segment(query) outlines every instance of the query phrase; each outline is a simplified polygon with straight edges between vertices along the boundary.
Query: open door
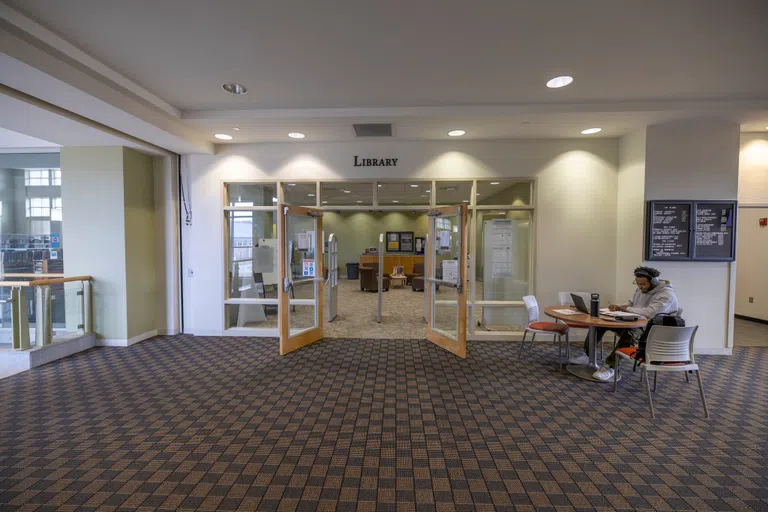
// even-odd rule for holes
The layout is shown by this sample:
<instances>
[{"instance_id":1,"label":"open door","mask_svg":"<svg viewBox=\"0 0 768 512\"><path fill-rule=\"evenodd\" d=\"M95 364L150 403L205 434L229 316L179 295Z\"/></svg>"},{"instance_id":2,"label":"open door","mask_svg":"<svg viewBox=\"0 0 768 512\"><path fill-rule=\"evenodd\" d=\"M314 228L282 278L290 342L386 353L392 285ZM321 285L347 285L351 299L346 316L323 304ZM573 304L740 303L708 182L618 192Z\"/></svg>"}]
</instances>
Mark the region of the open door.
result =
<instances>
[{"instance_id":1,"label":"open door","mask_svg":"<svg viewBox=\"0 0 768 512\"><path fill-rule=\"evenodd\" d=\"M323 271L322 210L285 205L281 205L279 212L278 240L280 249L280 299L279 303L280 319L280 354L283 355L322 339L323 313Z\"/></svg>"},{"instance_id":2,"label":"open door","mask_svg":"<svg viewBox=\"0 0 768 512\"><path fill-rule=\"evenodd\" d=\"M463 205L431 209L428 213L429 219L429 230L425 260L427 304L427 340L463 358L466 358L467 315L467 283L466 279L468 242L467 229L467 207Z\"/></svg>"}]
</instances>

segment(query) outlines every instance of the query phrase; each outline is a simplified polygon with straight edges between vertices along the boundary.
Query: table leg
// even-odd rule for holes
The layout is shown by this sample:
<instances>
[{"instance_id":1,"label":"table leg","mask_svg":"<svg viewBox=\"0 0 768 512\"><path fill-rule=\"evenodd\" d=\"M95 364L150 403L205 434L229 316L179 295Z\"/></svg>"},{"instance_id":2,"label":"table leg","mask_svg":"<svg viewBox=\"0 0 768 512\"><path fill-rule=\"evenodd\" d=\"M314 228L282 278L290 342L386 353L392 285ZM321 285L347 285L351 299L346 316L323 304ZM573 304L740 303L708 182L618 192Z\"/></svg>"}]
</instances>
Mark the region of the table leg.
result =
<instances>
[{"instance_id":1,"label":"table leg","mask_svg":"<svg viewBox=\"0 0 768 512\"><path fill-rule=\"evenodd\" d=\"M588 345L589 353L588 352L589 362L587 365L577 365L571 364L567 366L567 370L572 374L580 378L591 381L607 383L612 381L601 381L592 377L595 371L599 370L599 366L597 363L596 343L597 339L597 328L590 326L589 331ZM621 376L617 376L616 381L620 380Z\"/></svg>"}]
</instances>

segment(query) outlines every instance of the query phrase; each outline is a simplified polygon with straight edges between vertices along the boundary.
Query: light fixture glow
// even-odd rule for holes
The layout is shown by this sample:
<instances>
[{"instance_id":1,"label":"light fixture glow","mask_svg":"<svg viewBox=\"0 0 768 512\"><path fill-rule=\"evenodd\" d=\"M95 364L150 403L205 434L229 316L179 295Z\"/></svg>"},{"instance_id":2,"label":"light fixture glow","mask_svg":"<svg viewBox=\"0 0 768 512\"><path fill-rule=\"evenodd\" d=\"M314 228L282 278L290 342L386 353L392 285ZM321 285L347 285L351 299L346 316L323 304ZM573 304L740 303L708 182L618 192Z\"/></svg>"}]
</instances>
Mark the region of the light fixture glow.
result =
<instances>
[{"instance_id":1,"label":"light fixture glow","mask_svg":"<svg viewBox=\"0 0 768 512\"><path fill-rule=\"evenodd\" d=\"M272 200L272 202L276 202L274 203L278 202L278 199L275 197L273 197Z\"/></svg>"},{"instance_id":2,"label":"light fixture glow","mask_svg":"<svg viewBox=\"0 0 768 512\"><path fill-rule=\"evenodd\" d=\"M238 127L233 127L233 130L236 131L240 131L240 128Z\"/></svg>"},{"instance_id":3,"label":"light fixture glow","mask_svg":"<svg viewBox=\"0 0 768 512\"><path fill-rule=\"evenodd\" d=\"M491 185L498 185L501 183L499 182L490 182Z\"/></svg>"},{"instance_id":4,"label":"light fixture glow","mask_svg":"<svg viewBox=\"0 0 768 512\"><path fill-rule=\"evenodd\" d=\"M378 189L379 188L381 188L384 186L381 184L377 184Z\"/></svg>"},{"instance_id":5,"label":"light fixture glow","mask_svg":"<svg viewBox=\"0 0 768 512\"><path fill-rule=\"evenodd\" d=\"M448 132L448 135L452 137L457 137L462 136L466 134L466 130L456 129Z\"/></svg>"},{"instance_id":6,"label":"light fixture glow","mask_svg":"<svg viewBox=\"0 0 768 512\"><path fill-rule=\"evenodd\" d=\"M308 197L315 197L315 194L314 193L310 193L309 192Z\"/></svg>"},{"instance_id":7,"label":"light fixture glow","mask_svg":"<svg viewBox=\"0 0 768 512\"><path fill-rule=\"evenodd\" d=\"M236 95L243 95L247 93L246 87L241 84L237 83L222 83L222 89L227 92Z\"/></svg>"},{"instance_id":8,"label":"light fixture glow","mask_svg":"<svg viewBox=\"0 0 768 512\"><path fill-rule=\"evenodd\" d=\"M430 189L426 189L425 191L426 193L430 193Z\"/></svg>"},{"instance_id":9,"label":"light fixture glow","mask_svg":"<svg viewBox=\"0 0 768 512\"><path fill-rule=\"evenodd\" d=\"M287 135L290 137L296 139L301 139L305 138L305 134L298 132L292 132Z\"/></svg>"},{"instance_id":10,"label":"light fixture glow","mask_svg":"<svg viewBox=\"0 0 768 512\"><path fill-rule=\"evenodd\" d=\"M357 200L356 203L362 203L362 201L361 200Z\"/></svg>"},{"instance_id":11,"label":"light fixture glow","mask_svg":"<svg viewBox=\"0 0 768 512\"><path fill-rule=\"evenodd\" d=\"M325 200L321 202L324 204L327 204L328 202L329 201Z\"/></svg>"},{"instance_id":12,"label":"light fixture glow","mask_svg":"<svg viewBox=\"0 0 768 512\"><path fill-rule=\"evenodd\" d=\"M392 203L399 203L399 201L397 200L392 200Z\"/></svg>"},{"instance_id":13,"label":"light fixture glow","mask_svg":"<svg viewBox=\"0 0 768 512\"><path fill-rule=\"evenodd\" d=\"M602 131L602 129L600 128L590 128L582 131L581 130L581 134L587 135L592 134L598 133Z\"/></svg>"},{"instance_id":14,"label":"light fixture glow","mask_svg":"<svg viewBox=\"0 0 768 512\"><path fill-rule=\"evenodd\" d=\"M559 88L564 87L572 83L574 79L570 76L564 75L565 76L560 76L550 79L545 85L549 88Z\"/></svg>"},{"instance_id":15,"label":"light fixture glow","mask_svg":"<svg viewBox=\"0 0 768 512\"><path fill-rule=\"evenodd\" d=\"M470 201L468 200L462 200L463 203L467 203Z\"/></svg>"},{"instance_id":16,"label":"light fixture glow","mask_svg":"<svg viewBox=\"0 0 768 512\"><path fill-rule=\"evenodd\" d=\"M290 183L287 185L292 187L296 186L296 183Z\"/></svg>"},{"instance_id":17,"label":"light fixture glow","mask_svg":"<svg viewBox=\"0 0 768 512\"><path fill-rule=\"evenodd\" d=\"M221 133L216 133L218 134L214 134L214 137L221 140L231 140L234 138L230 135Z\"/></svg>"},{"instance_id":18,"label":"light fixture glow","mask_svg":"<svg viewBox=\"0 0 768 512\"><path fill-rule=\"evenodd\" d=\"M413 188L418 188L419 185L417 184L411 184L410 187Z\"/></svg>"},{"instance_id":19,"label":"light fixture glow","mask_svg":"<svg viewBox=\"0 0 768 512\"><path fill-rule=\"evenodd\" d=\"M343 192L349 194L347 193L351 193L351 190L343 190Z\"/></svg>"}]
</instances>

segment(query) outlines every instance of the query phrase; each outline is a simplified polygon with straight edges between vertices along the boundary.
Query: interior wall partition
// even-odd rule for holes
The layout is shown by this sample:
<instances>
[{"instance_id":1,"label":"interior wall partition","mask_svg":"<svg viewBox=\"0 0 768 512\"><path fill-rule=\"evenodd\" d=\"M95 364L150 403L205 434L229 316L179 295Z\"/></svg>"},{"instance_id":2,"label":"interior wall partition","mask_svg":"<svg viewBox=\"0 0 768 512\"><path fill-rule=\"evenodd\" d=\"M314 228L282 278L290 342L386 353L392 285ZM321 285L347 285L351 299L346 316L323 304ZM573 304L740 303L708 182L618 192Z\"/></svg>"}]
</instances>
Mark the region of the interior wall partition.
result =
<instances>
[{"instance_id":1,"label":"interior wall partition","mask_svg":"<svg viewBox=\"0 0 768 512\"><path fill-rule=\"evenodd\" d=\"M425 212L440 205L465 204L469 212L468 284L469 288L467 331L470 339L500 339L516 336L524 325L526 316L522 297L535 292L534 260L535 184L534 179L491 179L411 180L403 179L319 180L228 180L222 183L225 276L224 331L229 335L278 336L278 289L277 204L320 208L329 211L400 211Z\"/></svg>"}]
</instances>

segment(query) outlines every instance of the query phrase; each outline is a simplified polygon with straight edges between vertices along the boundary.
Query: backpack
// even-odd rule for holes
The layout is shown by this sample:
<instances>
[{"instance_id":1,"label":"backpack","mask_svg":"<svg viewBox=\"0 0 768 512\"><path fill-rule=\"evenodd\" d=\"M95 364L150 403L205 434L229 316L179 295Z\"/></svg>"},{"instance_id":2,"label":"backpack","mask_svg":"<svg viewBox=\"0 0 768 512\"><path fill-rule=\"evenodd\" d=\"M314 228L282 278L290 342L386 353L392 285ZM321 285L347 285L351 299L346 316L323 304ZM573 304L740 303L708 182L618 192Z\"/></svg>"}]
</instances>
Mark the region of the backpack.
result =
<instances>
[{"instance_id":1,"label":"backpack","mask_svg":"<svg viewBox=\"0 0 768 512\"><path fill-rule=\"evenodd\" d=\"M641 357L644 360L648 334L654 325L680 327L685 327L685 320L676 312L674 313L661 313L650 319L643 331L642 335L638 339L638 349L633 370L635 369Z\"/></svg>"}]
</instances>

